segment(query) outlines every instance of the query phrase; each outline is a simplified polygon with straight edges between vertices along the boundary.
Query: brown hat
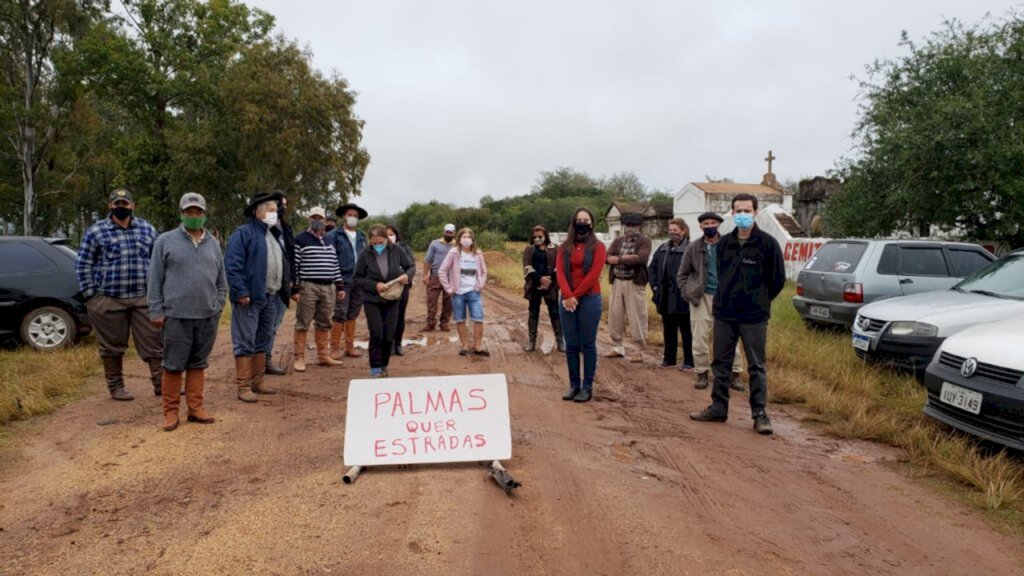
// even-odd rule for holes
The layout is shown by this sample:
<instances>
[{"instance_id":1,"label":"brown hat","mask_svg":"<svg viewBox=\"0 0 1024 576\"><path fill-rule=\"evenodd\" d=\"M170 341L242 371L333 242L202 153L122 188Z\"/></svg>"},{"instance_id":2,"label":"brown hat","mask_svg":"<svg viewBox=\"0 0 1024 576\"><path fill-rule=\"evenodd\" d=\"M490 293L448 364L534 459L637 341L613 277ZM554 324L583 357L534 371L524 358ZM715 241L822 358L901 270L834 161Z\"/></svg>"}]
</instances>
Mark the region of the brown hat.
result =
<instances>
[{"instance_id":1,"label":"brown hat","mask_svg":"<svg viewBox=\"0 0 1024 576\"><path fill-rule=\"evenodd\" d=\"M352 209L356 210L358 213L358 219L362 220L368 217L368 212L361 207L353 203L347 203L338 207L335 211L335 213L338 217L343 218L346 211Z\"/></svg>"}]
</instances>

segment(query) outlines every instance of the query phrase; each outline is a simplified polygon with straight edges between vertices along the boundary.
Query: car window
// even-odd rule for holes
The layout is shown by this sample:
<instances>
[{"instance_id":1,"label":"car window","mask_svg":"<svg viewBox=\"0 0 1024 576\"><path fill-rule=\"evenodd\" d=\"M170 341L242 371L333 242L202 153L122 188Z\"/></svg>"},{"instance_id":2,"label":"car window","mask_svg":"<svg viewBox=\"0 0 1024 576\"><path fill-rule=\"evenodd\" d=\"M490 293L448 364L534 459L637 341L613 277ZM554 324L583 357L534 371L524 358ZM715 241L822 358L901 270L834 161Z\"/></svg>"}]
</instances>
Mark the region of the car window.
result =
<instances>
[{"instance_id":1,"label":"car window","mask_svg":"<svg viewBox=\"0 0 1024 576\"><path fill-rule=\"evenodd\" d=\"M948 252L950 263L954 272L957 277L966 277L983 268L992 261L979 251L971 249L967 249L949 248Z\"/></svg>"},{"instance_id":2,"label":"car window","mask_svg":"<svg viewBox=\"0 0 1024 576\"><path fill-rule=\"evenodd\" d=\"M72 249L66 245L62 244L54 245L55 249L56 248L62 253L68 256L73 260L77 260L77 253Z\"/></svg>"},{"instance_id":3,"label":"car window","mask_svg":"<svg viewBox=\"0 0 1024 576\"><path fill-rule=\"evenodd\" d=\"M992 263L956 285L954 289L965 292L976 292L998 297L1005 297L1019 299L1024 299L1024 253L1008 255Z\"/></svg>"},{"instance_id":4,"label":"car window","mask_svg":"<svg viewBox=\"0 0 1024 576\"><path fill-rule=\"evenodd\" d=\"M896 244L887 244L884 248L878 263L877 273L881 275L897 275L899 271L899 246Z\"/></svg>"},{"instance_id":5,"label":"car window","mask_svg":"<svg viewBox=\"0 0 1024 576\"><path fill-rule=\"evenodd\" d=\"M12 274L37 273L55 270L55 265L41 253L29 245L15 242L0 243L0 274Z\"/></svg>"},{"instance_id":6,"label":"car window","mask_svg":"<svg viewBox=\"0 0 1024 576\"><path fill-rule=\"evenodd\" d=\"M900 274L906 276L948 276L949 274L945 259L941 247L921 247L899 246Z\"/></svg>"},{"instance_id":7,"label":"car window","mask_svg":"<svg viewBox=\"0 0 1024 576\"><path fill-rule=\"evenodd\" d=\"M818 250L806 266L805 270L820 272L853 272L856 268L867 247L867 242L828 242Z\"/></svg>"}]
</instances>

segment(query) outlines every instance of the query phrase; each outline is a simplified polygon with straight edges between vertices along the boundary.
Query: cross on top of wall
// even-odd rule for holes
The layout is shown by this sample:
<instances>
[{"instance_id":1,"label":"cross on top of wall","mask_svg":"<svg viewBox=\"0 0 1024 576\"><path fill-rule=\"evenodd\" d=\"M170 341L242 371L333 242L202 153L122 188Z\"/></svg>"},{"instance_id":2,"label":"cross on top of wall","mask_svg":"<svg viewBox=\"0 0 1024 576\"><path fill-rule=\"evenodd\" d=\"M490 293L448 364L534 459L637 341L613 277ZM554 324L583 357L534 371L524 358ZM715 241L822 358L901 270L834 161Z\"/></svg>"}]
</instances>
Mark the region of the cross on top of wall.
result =
<instances>
[{"instance_id":1,"label":"cross on top of wall","mask_svg":"<svg viewBox=\"0 0 1024 576\"><path fill-rule=\"evenodd\" d=\"M768 164L768 173L772 175L772 165L774 160L778 158L773 155L773 154L771 150L769 150L769 153L765 160Z\"/></svg>"}]
</instances>

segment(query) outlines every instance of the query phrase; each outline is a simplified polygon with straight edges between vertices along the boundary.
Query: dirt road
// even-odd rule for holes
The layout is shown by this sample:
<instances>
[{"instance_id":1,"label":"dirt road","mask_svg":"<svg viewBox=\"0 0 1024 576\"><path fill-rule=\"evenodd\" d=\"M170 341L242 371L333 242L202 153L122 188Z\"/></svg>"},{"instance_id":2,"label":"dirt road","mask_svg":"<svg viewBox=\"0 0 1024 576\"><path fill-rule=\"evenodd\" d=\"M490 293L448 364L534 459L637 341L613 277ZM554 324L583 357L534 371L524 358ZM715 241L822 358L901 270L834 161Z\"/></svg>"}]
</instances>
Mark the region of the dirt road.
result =
<instances>
[{"instance_id":1,"label":"dirt road","mask_svg":"<svg viewBox=\"0 0 1024 576\"><path fill-rule=\"evenodd\" d=\"M490 287L486 296L490 359L461 357L446 335L432 337L392 363L392 376L502 372L508 375L513 431L513 458L506 466L525 485L510 499L475 465L440 465L372 470L351 486L341 484L346 382L367 373L365 360L271 379L283 392L251 406L235 400L228 331L220 333L208 379L208 406L218 422L210 427L184 423L173 434L159 431L159 399L147 395L141 362L130 362L135 403L112 403L97 379L94 394L51 415L17 427L14 443L0 456L0 574L480 574L552 575L631 574L1024 574L1024 543L990 530L977 512L903 476L892 463L899 455L878 446L824 438L801 428L796 410L772 406L776 436L754 435L743 397L734 404L727 424L697 424L685 415L706 405L708 392L693 390L691 375L658 369L655 349L643 366L601 359L595 401L583 406L559 400L566 383L564 357L551 350L550 328L542 333L543 352L527 354L519 347L525 336L525 300ZM416 288L410 308L410 337L417 338L424 316L421 287ZM290 354L291 315L279 337L278 349Z\"/></svg>"}]
</instances>

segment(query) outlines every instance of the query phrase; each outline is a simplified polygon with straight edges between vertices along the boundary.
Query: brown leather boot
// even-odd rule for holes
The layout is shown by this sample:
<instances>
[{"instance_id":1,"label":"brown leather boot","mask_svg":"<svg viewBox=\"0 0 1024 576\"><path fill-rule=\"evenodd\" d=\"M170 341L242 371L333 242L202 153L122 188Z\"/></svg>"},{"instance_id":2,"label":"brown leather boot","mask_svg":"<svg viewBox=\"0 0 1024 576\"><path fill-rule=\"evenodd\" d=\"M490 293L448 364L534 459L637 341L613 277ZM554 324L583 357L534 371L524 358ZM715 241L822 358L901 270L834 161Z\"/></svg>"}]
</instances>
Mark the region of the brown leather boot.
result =
<instances>
[{"instance_id":1,"label":"brown leather boot","mask_svg":"<svg viewBox=\"0 0 1024 576\"><path fill-rule=\"evenodd\" d=\"M267 357L266 353L258 353L252 357L253 361L251 388L253 393L267 395L276 394L277 390L269 386L264 383L265 370Z\"/></svg>"},{"instance_id":2,"label":"brown leather boot","mask_svg":"<svg viewBox=\"0 0 1024 576\"><path fill-rule=\"evenodd\" d=\"M162 376L163 374L162 359L158 358L154 359L152 358L147 361L150 371L151 382L153 386L155 396L160 397L162 394Z\"/></svg>"},{"instance_id":3,"label":"brown leather boot","mask_svg":"<svg viewBox=\"0 0 1024 576\"><path fill-rule=\"evenodd\" d=\"M243 402L252 403L257 402L257 398L251 389L251 383L253 376L253 356L239 356L235 358L235 368L236 382L238 389L237 398Z\"/></svg>"},{"instance_id":4,"label":"brown leather boot","mask_svg":"<svg viewBox=\"0 0 1024 576\"><path fill-rule=\"evenodd\" d=\"M214 418L210 417L205 411L203 401L204 397L205 379L205 369L193 369L187 371L185 375L185 393L188 412L187 421L204 424L209 424L214 422Z\"/></svg>"},{"instance_id":5,"label":"brown leather boot","mask_svg":"<svg viewBox=\"0 0 1024 576\"><path fill-rule=\"evenodd\" d=\"M123 367L123 357L117 356L115 357L102 357L105 377L108 389L112 399L120 401L130 401L135 398L124 388Z\"/></svg>"},{"instance_id":6,"label":"brown leather boot","mask_svg":"<svg viewBox=\"0 0 1024 576\"><path fill-rule=\"evenodd\" d=\"M306 372L305 355L305 348L308 332L296 330L294 334L293 357L293 369L297 372ZM318 347L318 357L319 355L319 338L317 338Z\"/></svg>"},{"instance_id":7,"label":"brown leather boot","mask_svg":"<svg viewBox=\"0 0 1024 576\"><path fill-rule=\"evenodd\" d=\"M362 356L362 351L355 347L356 320L348 320L344 326L346 343L345 346L345 356L357 358Z\"/></svg>"},{"instance_id":8,"label":"brown leather boot","mask_svg":"<svg viewBox=\"0 0 1024 576\"><path fill-rule=\"evenodd\" d=\"M161 390L163 413L164 418L162 427L164 431L173 431L179 426L179 418L180 390L182 383L182 378L183 374L180 372L171 372L164 370L162 376Z\"/></svg>"},{"instance_id":9,"label":"brown leather boot","mask_svg":"<svg viewBox=\"0 0 1024 576\"><path fill-rule=\"evenodd\" d=\"M317 353L317 364L323 366L339 366L344 365L342 361L332 358L329 352L329 342L330 335L329 331L323 330L316 330L314 336Z\"/></svg>"},{"instance_id":10,"label":"brown leather boot","mask_svg":"<svg viewBox=\"0 0 1024 576\"><path fill-rule=\"evenodd\" d=\"M341 360L343 353L341 343L341 339L345 329L345 323L337 322L333 322L330 332L330 356L336 360Z\"/></svg>"}]
</instances>

